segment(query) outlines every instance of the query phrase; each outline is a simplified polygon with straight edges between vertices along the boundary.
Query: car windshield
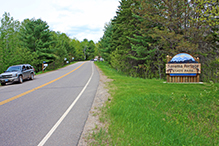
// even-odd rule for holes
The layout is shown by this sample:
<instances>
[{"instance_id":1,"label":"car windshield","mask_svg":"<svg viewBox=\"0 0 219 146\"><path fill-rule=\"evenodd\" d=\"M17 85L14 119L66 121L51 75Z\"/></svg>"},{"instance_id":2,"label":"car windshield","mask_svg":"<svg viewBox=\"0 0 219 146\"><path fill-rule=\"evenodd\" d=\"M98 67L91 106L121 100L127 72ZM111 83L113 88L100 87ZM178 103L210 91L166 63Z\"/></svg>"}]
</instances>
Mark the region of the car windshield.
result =
<instances>
[{"instance_id":1,"label":"car windshield","mask_svg":"<svg viewBox=\"0 0 219 146\"><path fill-rule=\"evenodd\" d=\"M19 66L12 66L14 67L10 67L5 71L8 72L14 72L22 70L21 69L21 67Z\"/></svg>"}]
</instances>

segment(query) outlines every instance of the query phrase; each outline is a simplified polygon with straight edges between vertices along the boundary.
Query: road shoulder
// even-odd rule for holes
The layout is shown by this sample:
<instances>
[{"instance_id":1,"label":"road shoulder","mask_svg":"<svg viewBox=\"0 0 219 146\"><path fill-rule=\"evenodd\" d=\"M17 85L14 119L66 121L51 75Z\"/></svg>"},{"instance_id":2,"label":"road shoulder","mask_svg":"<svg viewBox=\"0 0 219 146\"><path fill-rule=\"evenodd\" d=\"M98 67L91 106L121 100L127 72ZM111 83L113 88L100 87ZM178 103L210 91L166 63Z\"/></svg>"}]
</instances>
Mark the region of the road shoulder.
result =
<instances>
[{"instance_id":1,"label":"road shoulder","mask_svg":"<svg viewBox=\"0 0 219 146\"><path fill-rule=\"evenodd\" d=\"M100 108L104 106L104 104L108 99L110 96L109 92L108 94L108 89L106 89L107 82L110 82L111 80L112 79L108 79L107 76L105 76L101 70L96 66L97 69L99 73L100 78L99 83L99 84L94 100L86 122L82 133L80 139L78 143L78 146L86 146L93 141L91 140L93 139L89 139L89 137L92 133L96 131L102 127L106 127L105 126L104 124L100 122L99 117L100 111L101 113ZM96 128L97 127L99 128Z\"/></svg>"}]
</instances>

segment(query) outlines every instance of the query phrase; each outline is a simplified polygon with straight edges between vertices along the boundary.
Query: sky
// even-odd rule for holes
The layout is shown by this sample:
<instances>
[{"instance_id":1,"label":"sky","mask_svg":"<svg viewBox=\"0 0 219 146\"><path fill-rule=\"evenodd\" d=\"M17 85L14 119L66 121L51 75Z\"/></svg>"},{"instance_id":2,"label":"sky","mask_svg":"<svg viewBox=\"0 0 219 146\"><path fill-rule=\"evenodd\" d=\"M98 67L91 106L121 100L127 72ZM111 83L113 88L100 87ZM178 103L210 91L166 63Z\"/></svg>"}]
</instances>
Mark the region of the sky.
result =
<instances>
[{"instance_id":1,"label":"sky","mask_svg":"<svg viewBox=\"0 0 219 146\"><path fill-rule=\"evenodd\" d=\"M54 31L58 31L65 34L71 38L75 38L80 41L84 39L92 40L97 43L103 35L104 33L103 29L105 24L109 22L116 14L119 4L119 0L6 0L2 1L0 7L0 19L5 12L9 12L11 17L21 22L25 19L29 18L30 19L34 18L36 19L40 19L47 22L50 30Z\"/></svg>"}]
</instances>

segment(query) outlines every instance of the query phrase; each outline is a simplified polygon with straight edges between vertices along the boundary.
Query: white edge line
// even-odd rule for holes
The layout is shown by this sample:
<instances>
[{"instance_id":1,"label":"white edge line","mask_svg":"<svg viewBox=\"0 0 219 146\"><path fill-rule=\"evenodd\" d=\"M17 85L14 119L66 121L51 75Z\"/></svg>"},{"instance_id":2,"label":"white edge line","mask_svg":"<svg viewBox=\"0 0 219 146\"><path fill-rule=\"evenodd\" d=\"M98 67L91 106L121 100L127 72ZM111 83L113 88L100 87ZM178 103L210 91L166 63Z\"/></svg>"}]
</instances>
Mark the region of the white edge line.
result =
<instances>
[{"instance_id":1,"label":"white edge line","mask_svg":"<svg viewBox=\"0 0 219 146\"><path fill-rule=\"evenodd\" d=\"M94 73L93 67L93 63L92 66L92 73L88 81L80 93L77 97L65 112L61 117L52 128L42 140L38 145L39 146L43 146L50 137L61 123L70 111L81 96L87 87L91 80Z\"/></svg>"}]
</instances>

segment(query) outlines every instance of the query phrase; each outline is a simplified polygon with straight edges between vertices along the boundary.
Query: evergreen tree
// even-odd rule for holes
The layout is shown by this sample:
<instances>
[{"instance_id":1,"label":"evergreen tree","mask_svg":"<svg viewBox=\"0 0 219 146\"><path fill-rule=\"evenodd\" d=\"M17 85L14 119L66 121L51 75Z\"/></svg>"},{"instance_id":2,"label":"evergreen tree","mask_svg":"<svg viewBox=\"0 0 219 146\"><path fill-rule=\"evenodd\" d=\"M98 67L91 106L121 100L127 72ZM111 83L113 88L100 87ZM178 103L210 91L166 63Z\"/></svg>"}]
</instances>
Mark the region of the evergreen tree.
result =
<instances>
[{"instance_id":1,"label":"evergreen tree","mask_svg":"<svg viewBox=\"0 0 219 146\"><path fill-rule=\"evenodd\" d=\"M133 38L133 37L137 30L138 30L137 25L139 21L133 17L131 9L132 6L137 4L135 0L121 0L119 8L117 12L117 16L112 20L112 26L113 24L112 31L112 38L111 49L113 52L111 55L111 62L112 66L118 70L120 70L126 72L131 75L134 73L133 68L136 64L135 60L132 60L134 59L127 57L130 56L128 55L133 53L131 47L131 42L129 38Z\"/></svg>"},{"instance_id":2,"label":"evergreen tree","mask_svg":"<svg viewBox=\"0 0 219 146\"><path fill-rule=\"evenodd\" d=\"M88 58L86 59L90 59L89 60L95 57L94 54L95 50L95 46L96 47L94 42L91 40L88 42L87 55Z\"/></svg>"},{"instance_id":3,"label":"evergreen tree","mask_svg":"<svg viewBox=\"0 0 219 146\"><path fill-rule=\"evenodd\" d=\"M137 30L133 36L132 38L128 37L131 41L131 44L132 54L129 55L129 57L135 60L136 60L137 64L135 67L138 74L138 76L145 78L150 78L155 77L150 75L151 74L156 74L152 71L151 71L153 66L156 64L155 61L151 61L154 57L157 52L158 54L158 50L154 47L154 44L156 44L156 40L153 39L150 35L151 29L153 29L157 25L150 22L151 21L146 21L141 17L139 15L139 10L142 10L141 6L139 2L136 2L135 5L132 5L132 10L133 14L132 14L139 22L137 25ZM151 72L153 73L148 73Z\"/></svg>"},{"instance_id":4,"label":"evergreen tree","mask_svg":"<svg viewBox=\"0 0 219 146\"><path fill-rule=\"evenodd\" d=\"M36 19L30 19L32 20L27 19L22 22L22 27L20 31L20 40L22 41L21 46L30 50L33 54L33 55L37 56L37 60L35 65L36 71L42 70L41 69L41 64L45 61L48 63L52 62L56 57L53 53L55 51L50 46L54 43L51 38L51 33L49 29L49 27L46 22L45 22L40 19L34 20Z\"/></svg>"},{"instance_id":5,"label":"evergreen tree","mask_svg":"<svg viewBox=\"0 0 219 146\"><path fill-rule=\"evenodd\" d=\"M100 40L99 49L101 53L100 55L109 63L111 62L109 62L110 60L110 55L112 52L113 51L111 46L113 29L112 30L113 25L112 27L112 21L108 22L110 23L105 24L104 29L104 34L102 38Z\"/></svg>"}]
</instances>

